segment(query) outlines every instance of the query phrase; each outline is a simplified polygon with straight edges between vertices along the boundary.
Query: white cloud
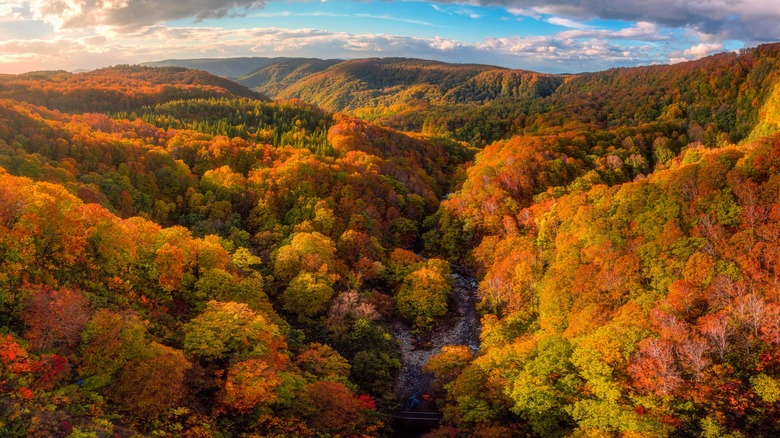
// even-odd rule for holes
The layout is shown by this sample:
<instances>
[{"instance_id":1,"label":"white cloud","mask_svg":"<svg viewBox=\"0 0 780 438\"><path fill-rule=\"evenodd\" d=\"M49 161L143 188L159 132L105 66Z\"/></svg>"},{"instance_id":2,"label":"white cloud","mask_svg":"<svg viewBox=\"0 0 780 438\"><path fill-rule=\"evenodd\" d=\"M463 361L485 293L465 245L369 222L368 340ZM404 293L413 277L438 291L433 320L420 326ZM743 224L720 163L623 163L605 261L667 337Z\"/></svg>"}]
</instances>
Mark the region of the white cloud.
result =
<instances>
[{"instance_id":1,"label":"white cloud","mask_svg":"<svg viewBox=\"0 0 780 438\"><path fill-rule=\"evenodd\" d=\"M698 59L723 50L724 48L723 43L701 43L684 50L672 53L670 59L670 63L676 63Z\"/></svg>"},{"instance_id":2,"label":"white cloud","mask_svg":"<svg viewBox=\"0 0 780 438\"><path fill-rule=\"evenodd\" d=\"M91 68L122 63L127 59L121 52L132 50L132 48L112 46L104 40L92 38L82 39L65 39L57 38L49 40L11 40L0 42L0 70L12 73L22 73L27 71L60 69L73 70L86 66Z\"/></svg>"},{"instance_id":3,"label":"white cloud","mask_svg":"<svg viewBox=\"0 0 780 438\"><path fill-rule=\"evenodd\" d=\"M451 51L463 48L467 46L459 41L437 37L430 41L430 48L441 51Z\"/></svg>"},{"instance_id":4,"label":"white cloud","mask_svg":"<svg viewBox=\"0 0 780 438\"><path fill-rule=\"evenodd\" d=\"M653 23L639 22L634 26L617 30L595 29L578 29L560 32L556 35L560 38L574 38L576 39L589 38L623 40L635 40L648 42L653 41L663 41L671 39L668 34Z\"/></svg>"},{"instance_id":5,"label":"white cloud","mask_svg":"<svg viewBox=\"0 0 780 438\"><path fill-rule=\"evenodd\" d=\"M266 0L175 0L163 1L141 0L29 0L27 3L34 18L51 24L57 29L71 29L107 27L117 31L130 32L170 20L193 17L197 19L217 18L264 6Z\"/></svg>"},{"instance_id":6,"label":"white cloud","mask_svg":"<svg viewBox=\"0 0 780 438\"><path fill-rule=\"evenodd\" d=\"M622 45L611 43L607 40L594 38L585 40L566 38L564 32L558 35L547 36L490 38L478 45L479 49L498 53L507 54L525 60L535 60L549 66L557 66L557 70L568 69L583 71L587 70L592 71L602 69L615 64L627 64L638 63L649 64L660 60L650 46L637 46L629 47Z\"/></svg>"},{"instance_id":7,"label":"white cloud","mask_svg":"<svg viewBox=\"0 0 780 438\"><path fill-rule=\"evenodd\" d=\"M0 4L0 21L11 21L20 19L29 14L26 0L3 0Z\"/></svg>"},{"instance_id":8,"label":"white cloud","mask_svg":"<svg viewBox=\"0 0 780 438\"><path fill-rule=\"evenodd\" d=\"M541 14L533 9L529 8L520 8L510 7L506 9L508 13L517 16L527 17L537 19L541 19Z\"/></svg>"},{"instance_id":9,"label":"white cloud","mask_svg":"<svg viewBox=\"0 0 780 438\"><path fill-rule=\"evenodd\" d=\"M657 39L661 31L660 30L657 24L650 22L644 22L640 21L633 27L625 28L616 32L616 36L623 38L639 38L647 40L648 39Z\"/></svg>"},{"instance_id":10,"label":"white cloud","mask_svg":"<svg viewBox=\"0 0 780 438\"><path fill-rule=\"evenodd\" d=\"M588 29L592 28L592 26L569 19L561 17L550 17L547 21L552 24L573 29Z\"/></svg>"},{"instance_id":11,"label":"white cloud","mask_svg":"<svg viewBox=\"0 0 780 438\"><path fill-rule=\"evenodd\" d=\"M79 41L61 40L47 41L49 40L11 40L0 43L0 54L10 58L26 58L39 57L50 58L63 53L71 53L75 51L82 51L87 49L87 45Z\"/></svg>"}]
</instances>

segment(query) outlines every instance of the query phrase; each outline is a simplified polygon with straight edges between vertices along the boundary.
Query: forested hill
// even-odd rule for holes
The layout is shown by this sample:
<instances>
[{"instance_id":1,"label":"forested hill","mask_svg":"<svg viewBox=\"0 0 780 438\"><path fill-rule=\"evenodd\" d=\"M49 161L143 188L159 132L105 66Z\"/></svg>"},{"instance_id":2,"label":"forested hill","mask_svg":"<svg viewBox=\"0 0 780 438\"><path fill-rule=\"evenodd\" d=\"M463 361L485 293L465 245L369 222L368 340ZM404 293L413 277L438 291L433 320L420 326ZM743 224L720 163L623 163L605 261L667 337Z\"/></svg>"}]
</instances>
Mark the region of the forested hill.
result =
<instances>
[{"instance_id":1,"label":"forested hill","mask_svg":"<svg viewBox=\"0 0 780 438\"><path fill-rule=\"evenodd\" d=\"M430 305L407 293L403 320L427 328L447 311L446 301L452 279L447 261L418 256L426 219L436 212L440 199L453 188L454 175L475 155L471 147L445 139L404 134L347 116L334 115L302 102L272 102L250 98L256 94L211 75L176 68L120 67L86 74L44 73L4 77L0 107L0 436L183 436L367 436L390 433L387 413L399 405L393 392L394 376L400 366L398 350L387 323L397 319L392 291L428 287L436 300Z\"/></svg>"},{"instance_id":2,"label":"forested hill","mask_svg":"<svg viewBox=\"0 0 780 438\"><path fill-rule=\"evenodd\" d=\"M250 88L261 92L270 96L277 96L287 88L293 85L299 81L315 73L321 72L336 64L343 62L342 60L333 59L329 60L324 60L313 58L292 58L294 59L283 60L269 65L242 76L236 79L237 82Z\"/></svg>"},{"instance_id":3,"label":"forested hill","mask_svg":"<svg viewBox=\"0 0 780 438\"><path fill-rule=\"evenodd\" d=\"M482 103L444 104L421 100L407 100L385 108L364 108L353 111L357 115L371 119L375 123L403 130L450 136L480 146L517 134L564 133L578 130L613 129L684 120L693 124L695 137L712 146L723 139L719 137L724 134L728 140L737 141L765 128L763 120L774 113L768 108L777 103L772 98L780 69L780 44L770 44L737 53L723 53L695 61L671 65L613 69L601 72L569 76L549 94L542 96L509 96L504 93L499 97ZM486 72L469 82L476 86L480 78L494 73ZM502 89L497 82L483 82L496 84L490 90ZM502 75L513 75L516 71L508 70ZM472 92L465 95L476 96L480 94Z\"/></svg>"},{"instance_id":4,"label":"forested hill","mask_svg":"<svg viewBox=\"0 0 780 438\"><path fill-rule=\"evenodd\" d=\"M385 107L416 100L422 100L432 104L489 101L502 96L517 97L543 97L553 92L563 81L562 77L515 70L503 69L485 65L449 64L441 62L401 58L371 58L341 62L321 72L304 77L278 94L280 98L297 98L316 103L332 110L352 110L364 107Z\"/></svg>"},{"instance_id":5,"label":"forested hill","mask_svg":"<svg viewBox=\"0 0 780 438\"><path fill-rule=\"evenodd\" d=\"M678 65L613 70L572 78L525 120L521 135L489 145L479 153L461 188L441 204L438 229L427 234L430 250L442 249L449 259L471 264L481 277L479 293L484 314L481 348L477 355L462 347L448 349L428 362L447 401L443 409L451 431L464 430L479 436L775 436L777 428L780 376L779 297L777 293L777 205L780 147L779 46L772 45Z\"/></svg>"},{"instance_id":6,"label":"forested hill","mask_svg":"<svg viewBox=\"0 0 780 438\"><path fill-rule=\"evenodd\" d=\"M201 71L176 67L156 68L126 65L106 68L83 73L74 74L62 71L47 71L35 72L19 75L0 75L0 98L8 98L69 112L93 112L131 110L146 105L151 105L179 99L231 97L244 97L265 100L263 96L229 80Z\"/></svg>"}]
</instances>

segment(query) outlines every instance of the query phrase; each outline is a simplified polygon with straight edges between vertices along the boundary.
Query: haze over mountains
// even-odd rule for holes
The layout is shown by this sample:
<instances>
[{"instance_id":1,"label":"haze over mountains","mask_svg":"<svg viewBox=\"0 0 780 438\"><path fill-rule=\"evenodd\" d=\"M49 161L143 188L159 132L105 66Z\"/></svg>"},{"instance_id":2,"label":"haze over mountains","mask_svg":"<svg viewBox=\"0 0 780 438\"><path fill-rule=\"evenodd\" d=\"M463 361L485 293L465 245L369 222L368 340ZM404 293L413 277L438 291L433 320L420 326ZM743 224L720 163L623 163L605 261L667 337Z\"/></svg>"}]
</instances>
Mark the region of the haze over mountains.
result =
<instances>
[{"instance_id":1,"label":"haze over mountains","mask_svg":"<svg viewBox=\"0 0 780 438\"><path fill-rule=\"evenodd\" d=\"M276 58L260 57L244 57L240 58L219 58L197 59L174 59L152 62L142 63L141 65L156 67L181 67L199 70L203 70L215 75L225 77L233 80L254 72L267 66L297 58L280 57Z\"/></svg>"}]
</instances>

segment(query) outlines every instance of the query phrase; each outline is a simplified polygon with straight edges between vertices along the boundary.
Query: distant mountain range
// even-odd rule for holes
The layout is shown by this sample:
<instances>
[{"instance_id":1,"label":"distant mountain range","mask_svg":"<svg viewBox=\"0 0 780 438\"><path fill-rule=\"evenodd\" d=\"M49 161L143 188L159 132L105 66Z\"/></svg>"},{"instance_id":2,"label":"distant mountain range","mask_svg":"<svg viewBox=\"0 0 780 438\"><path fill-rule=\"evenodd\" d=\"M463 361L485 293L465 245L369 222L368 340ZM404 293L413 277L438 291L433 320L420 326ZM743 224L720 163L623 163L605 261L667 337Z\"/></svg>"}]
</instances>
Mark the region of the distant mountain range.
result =
<instances>
[{"instance_id":1,"label":"distant mountain range","mask_svg":"<svg viewBox=\"0 0 780 438\"><path fill-rule=\"evenodd\" d=\"M284 58L280 57L276 58L256 57L241 57L239 58L222 58L199 59L172 59L154 62L143 63L144 66L161 67L183 67L191 69L203 70L215 75L235 80L240 77L251 73L257 70L273 64L289 60L294 58Z\"/></svg>"},{"instance_id":2,"label":"distant mountain range","mask_svg":"<svg viewBox=\"0 0 780 438\"><path fill-rule=\"evenodd\" d=\"M432 104L445 104L474 102L483 103L501 97L545 97L554 92L565 80L567 76L508 69L494 66L470 64L452 64L436 61L406 58L374 58L350 60L324 60L313 58L229 58L215 59L168 60L143 64L149 66L174 66L205 70L210 73L229 78L247 87L276 99L300 99L317 104L333 111L353 110L368 107L385 107L420 99Z\"/></svg>"}]
</instances>

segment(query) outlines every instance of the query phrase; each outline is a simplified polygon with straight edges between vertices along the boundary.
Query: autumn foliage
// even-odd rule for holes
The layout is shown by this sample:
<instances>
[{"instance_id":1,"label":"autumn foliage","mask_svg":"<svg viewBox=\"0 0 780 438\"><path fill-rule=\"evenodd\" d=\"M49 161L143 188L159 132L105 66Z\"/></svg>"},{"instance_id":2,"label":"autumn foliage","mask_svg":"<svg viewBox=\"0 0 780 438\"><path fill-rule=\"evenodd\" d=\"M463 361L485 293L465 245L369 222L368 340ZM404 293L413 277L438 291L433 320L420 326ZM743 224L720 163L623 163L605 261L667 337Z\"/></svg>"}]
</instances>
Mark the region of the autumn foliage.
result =
<instances>
[{"instance_id":1,"label":"autumn foliage","mask_svg":"<svg viewBox=\"0 0 780 438\"><path fill-rule=\"evenodd\" d=\"M475 297L482 320L479 346L446 346L425 365L443 422L430 436L775 436L780 396L780 250L780 137L778 125L778 46L770 45L686 63L567 76L402 60L348 62L320 78L332 81L296 94L354 110L336 115L301 100L271 102L226 80L190 70L119 67L82 74L47 72L0 77L0 429L4 436L374 436L392 434L386 414L400 406L393 389L402 358L390 327L407 327L422 337L458 316L450 299L455 275L473 275L479 282ZM356 85L359 75L399 86L371 100L369 91L356 92L356 102L340 102L338 77ZM367 73L354 68L372 63L382 67Z\"/></svg>"}]
</instances>

